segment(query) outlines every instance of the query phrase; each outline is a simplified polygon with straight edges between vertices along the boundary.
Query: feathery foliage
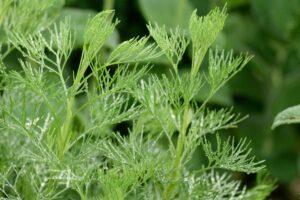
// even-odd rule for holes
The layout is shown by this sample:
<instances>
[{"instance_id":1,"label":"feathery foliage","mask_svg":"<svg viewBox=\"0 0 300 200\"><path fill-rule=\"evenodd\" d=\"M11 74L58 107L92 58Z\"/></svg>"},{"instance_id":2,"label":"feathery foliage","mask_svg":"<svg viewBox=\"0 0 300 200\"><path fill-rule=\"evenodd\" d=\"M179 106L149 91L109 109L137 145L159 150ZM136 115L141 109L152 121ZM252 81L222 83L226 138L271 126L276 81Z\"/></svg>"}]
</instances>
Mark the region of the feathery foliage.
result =
<instances>
[{"instance_id":1,"label":"feathery foliage","mask_svg":"<svg viewBox=\"0 0 300 200\"><path fill-rule=\"evenodd\" d=\"M69 21L50 24L44 23L44 16L53 9L54 0L36 4L34 8L28 8L28 1L6 1L2 4L11 9L0 9L0 22L8 22L16 7L28 15L25 21L9 21L14 25L21 23L29 23L28 19L35 19L34 24L30 25L30 31L5 27L9 39L2 43L4 49L1 55L0 114L0 199L166 199L263 199L274 189L274 182L266 178L258 178L257 186L250 188L242 187L240 180L235 180L228 174L232 171L251 173L260 172L264 167L261 161L256 161L248 148L249 144L243 139L236 144L231 137L223 143L218 135L216 149L206 135L219 133L224 129L235 128L243 118L232 113L232 109L210 110L207 105L209 98L233 76L245 66L251 57L247 56L234 57L231 51L228 55L223 52L210 53L208 73L198 72L205 54L223 26L226 15L224 10L215 9L208 16L200 18L194 12L190 20L190 39L179 28L169 31L157 25L147 25L155 43L151 43L148 36L132 39L119 44L107 57L103 56L101 50L119 22L114 19L114 11L103 11L89 20L85 31L82 56L76 72L68 73L68 61L73 50L74 40ZM152 66L146 63L164 54L169 59L172 69L170 75L158 75L149 72ZM193 62L190 73L181 73L178 66L191 39L193 50ZM189 163L198 147L202 147L208 160L199 170L194 171L189 167ZM5 59L8 54L7 48L19 53L19 70L13 69ZM195 101L195 96L203 91L202 87L206 82L211 86L210 96L199 106ZM115 129L121 123L129 123L128 130Z\"/></svg>"},{"instance_id":2,"label":"feathery foliage","mask_svg":"<svg viewBox=\"0 0 300 200\"><path fill-rule=\"evenodd\" d=\"M158 45L164 52L164 53L168 59L170 61L175 72L178 72L178 65L181 60L184 53L189 43L189 40L184 36L183 31L178 28L180 27L178 27L174 30L167 31L165 27L159 27L157 24L153 25L149 24L148 27L150 34L154 39Z\"/></svg>"}]
</instances>

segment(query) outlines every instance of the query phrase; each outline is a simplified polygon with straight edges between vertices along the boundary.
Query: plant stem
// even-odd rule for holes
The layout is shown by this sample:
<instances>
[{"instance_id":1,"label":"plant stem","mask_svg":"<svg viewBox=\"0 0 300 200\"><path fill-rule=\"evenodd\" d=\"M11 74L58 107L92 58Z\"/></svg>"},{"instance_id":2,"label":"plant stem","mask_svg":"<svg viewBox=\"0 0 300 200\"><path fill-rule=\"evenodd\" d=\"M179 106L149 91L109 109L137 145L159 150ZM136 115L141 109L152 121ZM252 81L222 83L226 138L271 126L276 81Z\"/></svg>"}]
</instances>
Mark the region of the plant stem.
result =
<instances>
[{"instance_id":1,"label":"plant stem","mask_svg":"<svg viewBox=\"0 0 300 200\"><path fill-rule=\"evenodd\" d=\"M58 149L58 158L62 160L64 156L68 142L71 136L71 131L70 129L73 116L73 111L74 97L71 97L71 98L67 100L67 111L64 123L61 129L61 133L58 139L59 140L58 143L59 144Z\"/></svg>"},{"instance_id":2,"label":"plant stem","mask_svg":"<svg viewBox=\"0 0 300 200\"><path fill-rule=\"evenodd\" d=\"M83 56L79 66L80 66L73 84L71 88L70 93L68 94L66 115L63 126L61 128L60 134L58 138L58 156L60 160L62 160L67 149L69 145L69 141L71 137L71 133L72 133L71 127L73 115L73 107L75 99L75 95L78 90L80 87L82 78L83 78L85 72L88 67L89 62L87 61L85 56Z\"/></svg>"},{"instance_id":3,"label":"plant stem","mask_svg":"<svg viewBox=\"0 0 300 200\"><path fill-rule=\"evenodd\" d=\"M184 112L183 116L182 125L180 129L179 136L177 143L176 154L173 164L173 171L170 178L170 182L163 194L163 199L166 200L170 199L173 191L175 188L176 187L178 174L181 166L182 154L183 152L186 139L186 134L188 126L190 122L189 115L189 105L190 104L186 103L184 108Z\"/></svg>"},{"instance_id":4,"label":"plant stem","mask_svg":"<svg viewBox=\"0 0 300 200\"><path fill-rule=\"evenodd\" d=\"M182 24L182 20L184 15L184 11L186 7L187 1L188 0L179 0L179 2L177 8L177 12L176 21L177 25L181 25Z\"/></svg>"},{"instance_id":5,"label":"plant stem","mask_svg":"<svg viewBox=\"0 0 300 200\"><path fill-rule=\"evenodd\" d=\"M103 10L112 10L114 7L114 0L104 0L103 6Z\"/></svg>"}]
</instances>

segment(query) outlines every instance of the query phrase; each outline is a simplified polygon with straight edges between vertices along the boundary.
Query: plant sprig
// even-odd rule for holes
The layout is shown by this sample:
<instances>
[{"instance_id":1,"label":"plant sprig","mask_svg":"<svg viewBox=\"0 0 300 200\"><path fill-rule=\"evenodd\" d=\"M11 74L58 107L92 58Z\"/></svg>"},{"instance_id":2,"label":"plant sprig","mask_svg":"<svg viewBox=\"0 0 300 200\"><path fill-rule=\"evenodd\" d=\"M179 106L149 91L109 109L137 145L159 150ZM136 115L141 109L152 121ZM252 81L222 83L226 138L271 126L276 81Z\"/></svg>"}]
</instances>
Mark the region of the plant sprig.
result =
<instances>
[{"instance_id":1,"label":"plant sprig","mask_svg":"<svg viewBox=\"0 0 300 200\"><path fill-rule=\"evenodd\" d=\"M190 19L189 33L183 33L179 27L173 30L168 30L155 24L148 24L149 36L137 37L121 43L105 57L101 53L106 42L120 21L114 19L114 11L108 10L101 12L88 21L84 35L84 43L81 59L76 72L69 72L69 60L74 47L74 37L68 20L50 25L44 21L54 2L49 0L34 6L45 13L29 9L27 0L17 5L14 0L1 0L8 10L0 8L0 23L6 24L7 41L2 43L0 69L0 88L1 92L0 121L1 138L0 145L0 198L31 199L56 199L60 198L101 199L241 199L264 199L274 188L274 182L265 176L258 176L257 186L250 188L243 187L240 181L231 179L231 170L246 173L259 173L265 166L253 156L246 140L237 142L232 138L222 141L219 135L225 129L236 128L239 122L245 119L231 109L211 110L206 104L215 93L250 61L251 56L245 55L234 57L233 52L215 51L209 49L224 25L226 12L217 8L204 17L198 17L195 10ZM150 72L152 59L165 55L170 62L171 73L159 75ZM194 172L188 167L198 147L202 147L207 163ZM192 48L192 64L189 72L182 73L179 66L187 47L191 42ZM4 50L11 46L18 52L19 70L12 70L4 58L11 52ZM27 21L7 21L15 16L16 9L28 14L27 19L40 19L29 24L30 30L23 30ZM209 95L204 102L197 102L195 97L202 92L204 83L210 85ZM207 51L209 54L208 71L199 70ZM217 134L215 147L207 134ZM127 130L115 128L122 123L128 123ZM17 30L12 25L23 25ZM150 35L154 39L155 43L149 41Z\"/></svg>"}]
</instances>

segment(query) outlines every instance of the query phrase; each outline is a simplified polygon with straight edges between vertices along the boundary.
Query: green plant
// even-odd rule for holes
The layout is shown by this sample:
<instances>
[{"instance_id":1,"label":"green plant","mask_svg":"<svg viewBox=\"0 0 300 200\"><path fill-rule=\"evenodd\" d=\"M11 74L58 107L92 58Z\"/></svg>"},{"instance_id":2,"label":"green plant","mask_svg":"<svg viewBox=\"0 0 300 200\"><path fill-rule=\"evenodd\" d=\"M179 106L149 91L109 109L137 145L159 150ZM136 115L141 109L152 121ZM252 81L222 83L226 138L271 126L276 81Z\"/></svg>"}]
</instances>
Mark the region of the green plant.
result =
<instances>
[{"instance_id":1,"label":"green plant","mask_svg":"<svg viewBox=\"0 0 300 200\"><path fill-rule=\"evenodd\" d=\"M300 123L300 105L296 105L296 106L289 107L277 114L272 125L272 129L274 129L279 126L281 125L288 124Z\"/></svg>"},{"instance_id":2,"label":"green plant","mask_svg":"<svg viewBox=\"0 0 300 200\"><path fill-rule=\"evenodd\" d=\"M0 126L1 130L0 155L0 198L7 199L180 199L265 199L274 188L274 182L264 174L262 161L256 161L248 147L249 143L244 139L237 142L232 138L222 141L219 134L223 129L234 128L243 118L234 114L231 109L212 110L207 107L207 102L223 85L247 64L252 57L244 53L234 57L232 50L229 54L222 50L208 50L223 27L226 16L225 10L214 9L206 17L198 17L195 10L190 19L189 28L190 40L179 27L172 31L154 24L147 25L151 36L157 44L151 43L149 37L139 37L120 43L105 59L100 52L103 46L113 32L119 21L113 19L115 13L109 10L101 12L89 20L84 33L83 51L77 71L68 75L66 66L74 46L74 37L68 20L50 25L44 21L35 21L29 32L12 28L15 22L10 20L10 13L0 14L7 40L2 41L1 74L1 91ZM149 72L154 66L143 64L163 55L166 56L171 65L170 74L157 75ZM242 186L241 182L232 178L230 172L258 173L256 185L249 189ZM179 64L190 41L192 46L192 58L191 71L187 73L180 73ZM198 147L202 148L207 159L200 169L194 170L189 167L189 162ZM22 70L12 70L4 58L14 49L21 54L18 58ZM23 4L9 0L1 0L9 8L22 10L30 16L37 14L27 9L28 4ZM207 84L211 87L207 99L200 105L195 102L194 98L202 89L203 84ZM122 131L114 131L113 126L125 121L132 123L127 136ZM199 70L207 50L209 52L208 71ZM54 2L49 0L47 4L34 4L48 10ZM216 140L211 140L210 134L216 134Z\"/></svg>"}]
</instances>

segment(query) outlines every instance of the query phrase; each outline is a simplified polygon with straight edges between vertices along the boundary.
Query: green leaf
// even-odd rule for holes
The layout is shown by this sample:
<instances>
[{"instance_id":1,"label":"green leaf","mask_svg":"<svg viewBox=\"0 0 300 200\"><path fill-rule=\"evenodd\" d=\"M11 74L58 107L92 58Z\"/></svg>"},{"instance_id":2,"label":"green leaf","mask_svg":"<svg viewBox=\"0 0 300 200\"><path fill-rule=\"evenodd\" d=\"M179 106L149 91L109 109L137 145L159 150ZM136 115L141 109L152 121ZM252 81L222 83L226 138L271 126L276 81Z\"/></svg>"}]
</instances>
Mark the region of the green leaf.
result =
<instances>
[{"instance_id":1,"label":"green leaf","mask_svg":"<svg viewBox=\"0 0 300 200\"><path fill-rule=\"evenodd\" d=\"M48 27L54 20L59 13L63 6L64 1L60 0L47 0L43 1L35 0L24 0L20 1L14 1L15 5L10 7L12 7L9 13L4 20L4 26L8 31L16 33L26 34L30 34L34 33L39 30L42 30Z\"/></svg>"},{"instance_id":2,"label":"green leaf","mask_svg":"<svg viewBox=\"0 0 300 200\"><path fill-rule=\"evenodd\" d=\"M202 175L196 178L194 177L189 177L188 182L192 199L210 200L217 199L243 199L244 193L245 195L245 190L241 190L241 182L236 180L232 180L232 176L226 173L221 174L217 172L213 171L209 171L211 172L200 174Z\"/></svg>"},{"instance_id":3,"label":"green leaf","mask_svg":"<svg viewBox=\"0 0 300 200\"><path fill-rule=\"evenodd\" d=\"M58 21L64 21L66 17L70 19L71 27L71 29L73 33L74 36L75 34L75 48L78 47L82 47L84 42L83 37L85 31L86 25L90 17L94 17L96 14L96 12L92 10L87 10L71 8L67 8L63 9L58 19Z\"/></svg>"},{"instance_id":4,"label":"green leaf","mask_svg":"<svg viewBox=\"0 0 300 200\"><path fill-rule=\"evenodd\" d=\"M216 39L218 34L222 29L224 25L226 17L225 8L221 11L218 7L210 12L207 16L201 17L197 16L197 10L194 11L190 19L189 24L189 29L191 37L193 49L192 60L193 60L192 65L192 70L191 75L194 76L198 73L201 64L206 53L208 49L213 43Z\"/></svg>"},{"instance_id":5,"label":"green leaf","mask_svg":"<svg viewBox=\"0 0 300 200\"><path fill-rule=\"evenodd\" d=\"M231 109L222 109L218 110L211 110L213 111L208 110L205 112L200 112L200 113L196 115L197 119L197 121L193 122L193 125L197 127L197 128L203 136L204 135L210 133L215 133L223 129L236 128L238 124L239 123L244 120L248 116L242 117L241 118L240 114L234 114Z\"/></svg>"},{"instance_id":6,"label":"green leaf","mask_svg":"<svg viewBox=\"0 0 300 200\"><path fill-rule=\"evenodd\" d=\"M256 173L263 169L265 165L260 165L265 161L260 161L256 162L254 156L251 156L252 149L248 148L250 143L246 139L242 139L236 144L235 140L229 137L225 142L222 142L219 135L216 135L217 147L213 149L211 144L205 137L203 140L203 144L202 146L206 156L207 156L209 162L209 166L213 168L219 168L236 171L248 173Z\"/></svg>"},{"instance_id":7,"label":"green leaf","mask_svg":"<svg viewBox=\"0 0 300 200\"><path fill-rule=\"evenodd\" d=\"M83 82L81 82L85 72L89 65L96 57L99 53L104 44L113 33L116 25L118 24L118 20L114 21L113 20L114 15L114 11L110 10L106 10L101 12L89 20L86 28L84 34L83 55L81 59L80 64L73 86L73 91L77 91L80 86Z\"/></svg>"},{"instance_id":8,"label":"green leaf","mask_svg":"<svg viewBox=\"0 0 300 200\"><path fill-rule=\"evenodd\" d=\"M161 52L157 51L157 47L154 43L147 45L147 44L149 37L143 37L139 39L138 38L132 39L125 41L116 47L110 55L106 63L110 65L115 64L128 63L145 61L153 59L159 57L161 54Z\"/></svg>"},{"instance_id":9,"label":"green leaf","mask_svg":"<svg viewBox=\"0 0 300 200\"><path fill-rule=\"evenodd\" d=\"M66 9L63 9L56 23L59 24L59 22L64 21L67 19L70 21L71 27L71 31L75 41L74 44L74 48L82 48L82 47L84 43L84 39L83 34L84 36L85 29L90 18L95 16L97 14L94 10L84 9L68 8L64 8ZM104 45L109 48L112 49L116 47L118 45L119 41L119 35L117 31L115 30L112 35L110 35L108 39Z\"/></svg>"},{"instance_id":10,"label":"green leaf","mask_svg":"<svg viewBox=\"0 0 300 200\"><path fill-rule=\"evenodd\" d=\"M84 34L84 51L87 56L88 59L91 60L93 59L102 47L114 30L116 25L118 24L118 21L113 22L114 12L115 11L108 10L107 11L103 11L95 16L88 22L87 27Z\"/></svg>"},{"instance_id":11,"label":"green leaf","mask_svg":"<svg viewBox=\"0 0 300 200\"><path fill-rule=\"evenodd\" d=\"M296 105L298 106L293 106L286 109L279 113L275 118L271 128L274 129L279 126L281 125L288 124L300 123L300 105Z\"/></svg>"},{"instance_id":12,"label":"green leaf","mask_svg":"<svg viewBox=\"0 0 300 200\"><path fill-rule=\"evenodd\" d=\"M157 24L153 25L149 24L148 27L150 34L154 39L158 45L163 51L166 56L171 63L173 67L176 72L178 71L178 65L181 60L184 53L189 43L189 40L185 38L185 37L182 30L178 27L175 29L166 30L165 26L159 27Z\"/></svg>"},{"instance_id":13,"label":"green leaf","mask_svg":"<svg viewBox=\"0 0 300 200\"><path fill-rule=\"evenodd\" d=\"M207 80L210 85L213 92L216 91L222 86L246 65L252 58L252 56L242 54L236 57L233 56L233 51L226 53L223 51L225 50L221 51L216 50L215 52L211 50L209 53L209 67L208 71Z\"/></svg>"}]
</instances>

